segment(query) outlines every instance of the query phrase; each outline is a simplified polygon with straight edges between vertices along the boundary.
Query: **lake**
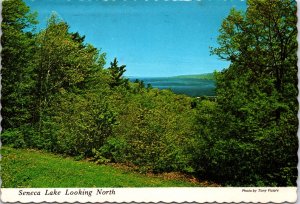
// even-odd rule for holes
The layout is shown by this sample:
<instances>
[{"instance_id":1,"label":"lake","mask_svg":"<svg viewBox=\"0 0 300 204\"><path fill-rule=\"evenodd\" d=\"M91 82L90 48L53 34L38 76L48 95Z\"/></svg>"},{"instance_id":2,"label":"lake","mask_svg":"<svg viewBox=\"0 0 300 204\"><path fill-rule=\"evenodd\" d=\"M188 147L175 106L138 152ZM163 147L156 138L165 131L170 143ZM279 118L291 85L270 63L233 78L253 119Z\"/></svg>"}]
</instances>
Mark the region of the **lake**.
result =
<instances>
[{"instance_id":1,"label":"lake","mask_svg":"<svg viewBox=\"0 0 300 204\"><path fill-rule=\"evenodd\" d=\"M150 84L155 88L164 89L171 89L174 93L181 94L186 94L186 95L195 97L196 96L215 96L215 82L212 80L201 79L189 78L164 77L128 77L130 81L134 82L136 79L143 80L145 85Z\"/></svg>"}]
</instances>

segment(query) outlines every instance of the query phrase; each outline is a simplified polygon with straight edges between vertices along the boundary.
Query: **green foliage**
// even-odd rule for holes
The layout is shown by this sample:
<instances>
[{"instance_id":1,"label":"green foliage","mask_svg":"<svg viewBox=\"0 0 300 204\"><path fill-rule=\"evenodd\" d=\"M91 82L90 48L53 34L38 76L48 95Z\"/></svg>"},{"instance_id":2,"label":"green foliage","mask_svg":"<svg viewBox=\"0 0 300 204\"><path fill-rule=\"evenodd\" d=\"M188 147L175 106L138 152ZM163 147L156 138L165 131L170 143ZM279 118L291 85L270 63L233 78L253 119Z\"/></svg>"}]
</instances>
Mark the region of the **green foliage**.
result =
<instances>
[{"instance_id":1,"label":"green foliage","mask_svg":"<svg viewBox=\"0 0 300 204\"><path fill-rule=\"evenodd\" d=\"M131 163L140 166L142 171L151 171L155 172L170 171L185 171L189 166L189 157L186 153L187 147L182 145L194 134L193 129L193 116L195 113L190 107L190 100L188 97L178 96L166 90L160 91L153 89L137 94L130 94L123 98L124 102L119 110L118 119L119 123L115 126L113 135L104 146L101 150L105 156L116 162Z\"/></svg>"},{"instance_id":2,"label":"green foliage","mask_svg":"<svg viewBox=\"0 0 300 204\"><path fill-rule=\"evenodd\" d=\"M80 155L82 154L86 156L91 154L91 150L94 146L99 147L110 130L108 123L113 123L110 115L107 114L101 105L105 105L94 92L99 91L100 88L104 88L101 92L105 91L106 79L95 81L98 77L105 76L103 69L105 55L99 53L97 49L87 44L83 44L84 37L82 37L77 33L69 33L69 26L54 15L52 15L48 22L47 28L37 35L36 39L39 50L36 54L37 73L36 78L37 83L35 97L38 113L36 116L38 136L35 140L40 141L34 146L52 151L56 151L74 155ZM90 134L88 138L86 134ZM89 144L92 147L88 148Z\"/></svg>"},{"instance_id":3,"label":"green foliage","mask_svg":"<svg viewBox=\"0 0 300 204\"><path fill-rule=\"evenodd\" d=\"M247 12L245 13L233 10L224 21L220 30L219 42L220 46L212 51L221 58L232 61L230 67L221 73L216 75L217 83L217 111L212 119L216 122L210 128L210 138L203 143L211 144L210 151L203 160L208 161L209 165L205 168L205 172L210 172L211 176L225 183L233 185L276 185L283 186L296 184L297 167L297 127L298 123L297 116L298 107L297 98L297 61L296 52L297 48L296 35L296 5L294 1L269 1L249 0ZM216 124L219 129L213 129Z\"/></svg>"},{"instance_id":4,"label":"green foliage","mask_svg":"<svg viewBox=\"0 0 300 204\"><path fill-rule=\"evenodd\" d=\"M37 42L40 49L37 55L38 74L37 78L38 84L38 96L47 101L49 100L50 95L57 93L62 88L69 91L73 91L77 88L83 88L86 81L89 77L99 66L97 63L98 55L98 51L90 45L83 45L82 39L80 36L74 37L75 34L69 32L69 26L64 22L60 20L54 15L52 15L48 22L47 28L38 35Z\"/></svg>"},{"instance_id":5,"label":"green foliage","mask_svg":"<svg viewBox=\"0 0 300 204\"><path fill-rule=\"evenodd\" d=\"M128 84L128 79L124 78L123 75L126 70L125 67L127 66L125 65L118 66L118 62L116 58L114 58L114 61L110 63L110 68L109 66L108 70L111 76L111 80L110 85L112 88L118 86L122 85L127 86Z\"/></svg>"},{"instance_id":6,"label":"green foliage","mask_svg":"<svg viewBox=\"0 0 300 204\"><path fill-rule=\"evenodd\" d=\"M102 97L97 94L89 94L79 95L64 93L56 103L57 107L54 119L58 127L58 129L55 134L57 138L57 151L71 155L93 156L92 149L99 149L103 145L106 140L106 138L110 136L112 131L112 127L115 122L115 114L110 110L109 105Z\"/></svg>"},{"instance_id":7,"label":"green foliage","mask_svg":"<svg viewBox=\"0 0 300 204\"><path fill-rule=\"evenodd\" d=\"M96 164L105 164L111 162L111 160L106 158L107 157L102 156L101 152L97 151L96 149L92 149L92 153L94 154L93 158L94 158Z\"/></svg>"},{"instance_id":8,"label":"green foliage","mask_svg":"<svg viewBox=\"0 0 300 204\"><path fill-rule=\"evenodd\" d=\"M24 140L24 136L22 132L23 131L21 131L17 129L8 129L2 134L1 135L1 142L5 145L9 145L16 148L22 148L26 147L26 144Z\"/></svg>"},{"instance_id":9,"label":"green foliage","mask_svg":"<svg viewBox=\"0 0 300 204\"><path fill-rule=\"evenodd\" d=\"M118 162L123 162L127 161L123 158L125 157L124 152L125 152L128 145L127 144L126 138L118 137L114 137L112 136L108 138L107 139L105 143L98 151L96 150L94 150L95 158L98 162L103 163L103 161ZM100 162L99 160L100 158Z\"/></svg>"},{"instance_id":10,"label":"green foliage","mask_svg":"<svg viewBox=\"0 0 300 204\"><path fill-rule=\"evenodd\" d=\"M35 16L34 14L30 13L29 8L20 0L2 1L3 10L2 8L2 20L1 27L2 31L1 42L2 46L1 55L1 74L2 78L1 103L3 108L1 109L2 121L2 126L3 130L11 128L17 128L24 124L32 121L33 109L33 94L35 83L33 79L33 62L32 57L35 52L34 47L34 39L33 35L30 31L36 23Z\"/></svg>"}]
</instances>

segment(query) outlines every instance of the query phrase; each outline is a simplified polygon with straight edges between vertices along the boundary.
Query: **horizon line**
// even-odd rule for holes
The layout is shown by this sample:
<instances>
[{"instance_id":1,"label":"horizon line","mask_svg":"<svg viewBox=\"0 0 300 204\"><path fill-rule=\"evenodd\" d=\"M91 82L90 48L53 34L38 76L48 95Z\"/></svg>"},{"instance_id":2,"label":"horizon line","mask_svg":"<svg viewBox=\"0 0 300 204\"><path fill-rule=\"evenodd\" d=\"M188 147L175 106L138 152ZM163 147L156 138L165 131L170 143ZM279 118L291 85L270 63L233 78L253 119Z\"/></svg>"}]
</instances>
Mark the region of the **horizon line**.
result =
<instances>
[{"instance_id":1,"label":"horizon line","mask_svg":"<svg viewBox=\"0 0 300 204\"><path fill-rule=\"evenodd\" d=\"M186 74L174 75L158 76L152 75L154 76L144 76L146 75L141 76L127 75L125 73L124 77L131 78L137 77L138 78L143 78L141 77L145 78L145 77L149 78L147 77L152 78L152 77L155 78L153 77L158 78L171 77L186 76L200 75L209 74L213 74L214 72L214 71L212 72L199 73L195 74Z\"/></svg>"}]
</instances>

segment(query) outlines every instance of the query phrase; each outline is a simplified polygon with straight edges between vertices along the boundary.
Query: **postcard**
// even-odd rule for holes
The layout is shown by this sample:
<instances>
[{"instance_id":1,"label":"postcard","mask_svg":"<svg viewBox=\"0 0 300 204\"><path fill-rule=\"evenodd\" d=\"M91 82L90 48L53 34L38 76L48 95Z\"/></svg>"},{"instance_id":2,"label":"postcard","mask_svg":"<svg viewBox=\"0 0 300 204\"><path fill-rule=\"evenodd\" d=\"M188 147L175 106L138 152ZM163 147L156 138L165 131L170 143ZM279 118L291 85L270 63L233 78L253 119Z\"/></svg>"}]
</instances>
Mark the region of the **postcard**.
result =
<instances>
[{"instance_id":1,"label":"postcard","mask_svg":"<svg viewBox=\"0 0 300 204\"><path fill-rule=\"evenodd\" d=\"M292 0L263 1L259 0L45 0L2 0L1 101L1 143L1 201L5 203L56 202L80 203L119 202L191 202L203 203L241 202L268 203L297 202L298 128L298 114L297 2Z\"/></svg>"}]
</instances>

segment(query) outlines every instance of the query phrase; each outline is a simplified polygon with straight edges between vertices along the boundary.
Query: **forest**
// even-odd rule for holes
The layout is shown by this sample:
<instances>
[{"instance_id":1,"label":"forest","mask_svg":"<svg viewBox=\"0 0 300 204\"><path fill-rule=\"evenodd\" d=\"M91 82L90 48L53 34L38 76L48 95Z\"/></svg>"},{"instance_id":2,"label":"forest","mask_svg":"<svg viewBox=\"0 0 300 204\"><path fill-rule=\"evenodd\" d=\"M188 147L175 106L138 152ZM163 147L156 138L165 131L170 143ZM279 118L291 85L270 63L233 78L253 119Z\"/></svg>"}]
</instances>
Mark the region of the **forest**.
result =
<instances>
[{"instance_id":1,"label":"forest","mask_svg":"<svg viewBox=\"0 0 300 204\"><path fill-rule=\"evenodd\" d=\"M142 173L180 172L195 176L199 179L212 181L225 186L296 186L297 173L298 125L297 53L296 0L248 0L246 12L232 9L219 28L218 47L211 48L211 53L224 60L230 61L230 66L222 71L213 73L216 84L216 98L205 97L197 98L176 94L169 90L160 90L146 85L141 81L130 82L124 75L127 66L119 64L117 58L110 62L106 62L106 54L85 41L85 37L78 32L71 32L69 25L54 14L48 20L47 26L42 31L36 31L37 15L21 0L2 1L2 67L1 71L2 79L2 124L1 140L3 145L21 149L31 148L71 156L78 159L91 158L98 164L119 163L136 167Z\"/></svg>"}]
</instances>

